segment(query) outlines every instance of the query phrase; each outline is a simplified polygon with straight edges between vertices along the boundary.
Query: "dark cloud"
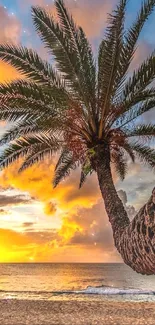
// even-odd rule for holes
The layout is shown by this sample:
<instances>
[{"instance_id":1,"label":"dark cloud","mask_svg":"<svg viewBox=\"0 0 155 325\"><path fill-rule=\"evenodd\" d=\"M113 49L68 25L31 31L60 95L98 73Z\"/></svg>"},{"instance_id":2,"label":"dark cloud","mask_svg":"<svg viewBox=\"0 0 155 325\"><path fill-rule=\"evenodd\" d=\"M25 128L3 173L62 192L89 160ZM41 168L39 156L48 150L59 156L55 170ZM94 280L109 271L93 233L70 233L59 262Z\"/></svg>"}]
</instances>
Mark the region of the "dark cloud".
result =
<instances>
[{"instance_id":1,"label":"dark cloud","mask_svg":"<svg viewBox=\"0 0 155 325\"><path fill-rule=\"evenodd\" d=\"M71 239L69 243L71 245L79 245L94 246L94 245L101 248L105 251L113 251L114 249L114 243L112 235L112 230L110 226L110 225L107 226L102 228L98 227L100 228L95 232L87 231L81 233L80 231L77 231Z\"/></svg>"},{"instance_id":2,"label":"dark cloud","mask_svg":"<svg viewBox=\"0 0 155 325\"><path fill-rule=\"evenodd\" d=\"M31 199L29 199L25 197L22 195L15 195L9 196L5 194L0 194L0 207L15 205L18 205L23 203L26 204L31 202Z\"/></svg>"},{"instance_id":3,"label":"dark cloud","mask_svg":"<svg viewBox=\"0 0 155 325\"><path fill-rule=\"evenodd\" d=\"M32 222L24 222L22 225L23 228L27 228L32 227L36 224Z\"/></svg>"},{"instance_id":4,"label":"dark cloud","mask_svg":"<svg viewBox=\"0 0 155 325\"><path fill-rule=\"evenodd\" d=\"M85 183L82 188L83 189L79 189L80 175L79 171L77 171L73 173L70 178L66 179L66 185L68 185L73 186L72 184L75 184L73 190L68 193L66 193L65 198L65 202L68 203L75 200L79 200L80 203L80 199L89 198L91 204L91 199L96 198L94 197L98 198L102 195L100 193L96 175L94 172L92 176L88 176L88 177Z\"/></svg>"},{"instance_id":5,"label":"dark cloud","mask_svg":"<svg viewBox=\"0 0 155 325\"><path fill-rule=\"evenodd\" d=\"M4 209L0 209L0 215L2 215L7 213L9 213L4 210Z\"/></svg>"},{"instance_id":6,"label":"dark cloud","mask_svg":"<svg viewBox=\"0 0 155 325\"><path fill-rule=\"evenodd\" d=\"M66 234L74 229L69 239L67 239L66 245L73 246L71 245L80 246L86 246L84 247L90 246L97 249L99 248L105 252L112 252L115 250L111 226L108 220L107 214L106 214L103 201L101 200L90 209L80 209L76 215L65 217L61 230L59 234L61 240L61 233Z\"/></svg>"},{"instance_id":7,"label":"dark cloud","mask_svg":"<svg viewBox=\"0 0 155 325\"><path fill-rule=\"evenodd\" d=\"M8 186L4 187L0 186L0 193L3 192L7 191L5 190L11 190L9 191L13 190L13 187L12 186Z\"/></svg>"},{"instance_id":8,"label":"dark cloud","mask_svg":"<svg viewBox=\"0 0 155 325\"><path fill-rule=\"evenodd\" d=\"M40 182L42 179L42 177L32 177L28 179L32 182Z\"/></svg>"},{"instance_id":9,"label":"dark cloud","mask_svg":"<svg viewBox=\"0 0 155 325\"><path fill-rule=\"evenodd\" d=\"M29 238L30 243L41 244L49 244L49 246L51 242L55 240L59 240L59 237L55 229L40 231L35 231L33 228L32 231L29 231L25 232L25 236Z\"/></svg>"}]
</instances>

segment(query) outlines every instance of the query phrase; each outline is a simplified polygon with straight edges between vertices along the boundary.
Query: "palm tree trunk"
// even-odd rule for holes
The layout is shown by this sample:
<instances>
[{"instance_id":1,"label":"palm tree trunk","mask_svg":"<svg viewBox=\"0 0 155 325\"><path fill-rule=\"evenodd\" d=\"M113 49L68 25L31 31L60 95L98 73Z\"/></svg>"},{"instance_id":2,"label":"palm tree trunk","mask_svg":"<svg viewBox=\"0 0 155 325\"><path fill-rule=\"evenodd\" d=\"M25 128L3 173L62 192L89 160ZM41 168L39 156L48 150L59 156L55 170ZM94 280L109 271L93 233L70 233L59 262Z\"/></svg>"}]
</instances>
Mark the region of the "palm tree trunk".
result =
<instances>
[{"instance_id":1,"label":"palm tree trunk","mask_svg":"<svg viewBox=\"0 0 155 325\"><path fill-rule=\"evenodd\" d=\"M117 249L121 255L125 263L131 267L134 270L139 273L148 275L155 274L155 206L151 198L148 203L143 206L133 220L130 222L122 202L118 196L113 182L110 165L110 154L108 158L107 151L105 154L101 153L98 156L96 163L96 172L97 172L100 189L105 203L105 208L109 218L112 228L115 245Z\"/></svg>"}]
</instances>

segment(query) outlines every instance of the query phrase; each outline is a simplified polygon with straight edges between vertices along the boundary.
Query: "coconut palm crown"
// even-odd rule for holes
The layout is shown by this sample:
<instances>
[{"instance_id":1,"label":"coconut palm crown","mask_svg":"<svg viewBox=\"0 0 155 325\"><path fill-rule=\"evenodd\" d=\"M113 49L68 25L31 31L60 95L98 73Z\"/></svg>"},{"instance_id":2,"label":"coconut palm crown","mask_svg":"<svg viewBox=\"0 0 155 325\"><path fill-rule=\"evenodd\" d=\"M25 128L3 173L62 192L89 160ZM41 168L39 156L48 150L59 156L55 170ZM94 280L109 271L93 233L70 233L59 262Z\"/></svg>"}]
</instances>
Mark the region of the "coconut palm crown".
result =
<instances>
[{"instance_id":1,"label":"coconut palm crown","mask_svg":"<svg viewBox=\"0 0 155 325\"><path fill-rule=\"evenodd\" d=\"M58 184L70 171L80 165L82 169L80 187L87 175L92 173L95 168L95 155L97 148L107 148L110 152L111 161L123 180L127 172L129 156L134 163L136 156L153 168L155 167L155 151L148 146L146 142L155 136L155 124L143 124L138 118L155 107L155 89L151 84L155 76L155 53L151 54L129 78L127 74L136 49L138 37L146 20L153 10L155 5L155 0L148 0L143 3L136 20L130 29L125 32L124 27L126 4L127 0L121 0L116 9L109 17L109 24L98 50L98 63L94 59L91 47L82 28L76 25L72 17L66 8L63 0L56 0L55 5L58 18L58 22L47 12L39 7L32 7L32 16L35 28L55 62L55 64L50 64L42 59L35 51L21 46L8 45L0 45L0 58L13 66L28 78L10 83L0 85L0 101L1 105L0 118L14 123L10 130L5 133L0 142L2 144L10 143L9 147L5 150L0 159L1 166L5 167L20 157L26 157L20 171L56 152L62 152L56 167L54 185Z\"/></svg>"},{"instance_id":2,"label":"coconut palm crown","mask_svg":"<svg viewBox=\"0 0 155 325\"><path fill-rule=\"evenodd\" d=\"M112 227L115 244L124 261L135 270L143 274L155 274L155 213L153 198L149 201L148 205L143 207L131 223L113 184L111 169L112 163L123 181L126 175L129 161L135 162L136 157L153 169L155 168L155 150L150 146L150 142L155 136L155 124L147 124L143 122L143 115L155 107L155 87L153 82L155 77L155 51L131 74L130 65L134 56L139 36L144 25L155 6L155 0L144 0L136 19L128 30L124 29L127 0L120 0L118 6L109 17L108 25L103 39L99 47L97 61L94 59L91 47L82 28L77 26L62 0L55 0L57 19L40 7L32 7L32 17L36 30L52 58L51 64L43 60L35 51L24 47L6 44L0 45L0 58L13 66L24 75L24 79L0 85L0 119L9 121L13 126L1 137L0 144L9 144L0 157L0 166L5 167L22 157L23 163L19 171L22 171L35 163L43 160L52 155L59 154L59 158L55 168L55 174L53 182L55 186L76 167L81 167L80 187L93 171L97 172L98 179L106 210Z\"/></svg>"}]
</instances>

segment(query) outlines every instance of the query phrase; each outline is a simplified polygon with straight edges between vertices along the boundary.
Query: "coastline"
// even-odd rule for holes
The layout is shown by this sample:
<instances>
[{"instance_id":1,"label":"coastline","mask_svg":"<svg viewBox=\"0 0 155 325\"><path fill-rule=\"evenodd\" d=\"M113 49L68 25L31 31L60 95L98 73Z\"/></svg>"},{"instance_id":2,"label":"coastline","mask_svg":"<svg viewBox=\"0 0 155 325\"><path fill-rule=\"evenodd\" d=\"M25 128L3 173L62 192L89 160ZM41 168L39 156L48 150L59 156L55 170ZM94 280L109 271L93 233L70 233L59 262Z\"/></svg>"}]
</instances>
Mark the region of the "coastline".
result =
<instances>
[{"instance_id":1,"label":"coastline","mask_svg":"<svg viewBox=\"0 0 155 325\"><path fill-rule=\"evenodd\" d=\"M99 301L63 301L47 301L41 300L37 301L31 300L0 300L0 324L3 325L98 325L102 324L107 325L154 325L155 315L155 302L133 302Z\"/></svg>"}]
</instances>

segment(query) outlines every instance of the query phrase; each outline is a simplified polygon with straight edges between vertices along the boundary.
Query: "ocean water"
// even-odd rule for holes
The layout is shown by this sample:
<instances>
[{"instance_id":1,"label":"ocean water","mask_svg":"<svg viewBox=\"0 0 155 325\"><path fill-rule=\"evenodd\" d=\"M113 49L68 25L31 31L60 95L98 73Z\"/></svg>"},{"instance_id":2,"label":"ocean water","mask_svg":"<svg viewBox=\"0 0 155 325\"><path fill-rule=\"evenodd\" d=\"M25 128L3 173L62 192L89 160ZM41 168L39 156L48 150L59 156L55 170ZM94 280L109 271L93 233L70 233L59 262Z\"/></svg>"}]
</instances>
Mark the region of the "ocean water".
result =
<instances>
[{"instance_id":1,"label":"ocean water","mask_svg":"<svg viewBox=\"0 0 155 325\"><path fill-rule=\"evenodd\" d=\"M122 301L155 301L155 276L143 276L134 272L128 267L123 264L0 264L0 299L39 300L93 300L106 300L104 299Z\"/></svg>"}]
</instances>

